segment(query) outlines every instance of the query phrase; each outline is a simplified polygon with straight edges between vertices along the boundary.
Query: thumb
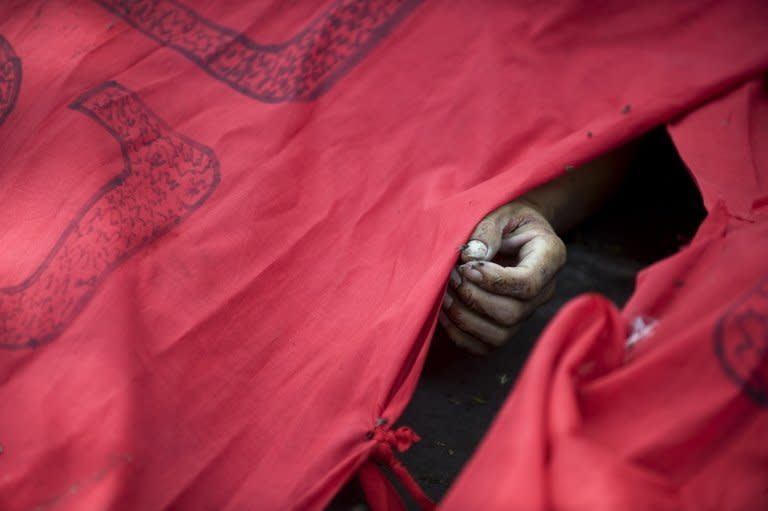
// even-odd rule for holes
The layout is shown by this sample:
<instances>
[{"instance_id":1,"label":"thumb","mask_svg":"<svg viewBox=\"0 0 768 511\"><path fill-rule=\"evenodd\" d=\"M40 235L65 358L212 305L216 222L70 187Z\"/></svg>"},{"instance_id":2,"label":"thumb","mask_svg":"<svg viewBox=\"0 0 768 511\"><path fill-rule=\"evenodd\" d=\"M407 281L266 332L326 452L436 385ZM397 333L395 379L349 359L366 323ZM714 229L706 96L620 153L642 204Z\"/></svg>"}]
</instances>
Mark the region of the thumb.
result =
<instances>
[{"instance_id":1,"label":"thumb","mask_svg":"<svg viewBox=\"0 0 768 511\"><path fill-rule=\"evenodd\" d=\"M468 242L462 250L461 257L463 262L480 261L488 261L492 259L500 249L503 235L504 221L503 223L504 208L499 208L485 217L475 228Z\"/></svg>"}]
</instances>

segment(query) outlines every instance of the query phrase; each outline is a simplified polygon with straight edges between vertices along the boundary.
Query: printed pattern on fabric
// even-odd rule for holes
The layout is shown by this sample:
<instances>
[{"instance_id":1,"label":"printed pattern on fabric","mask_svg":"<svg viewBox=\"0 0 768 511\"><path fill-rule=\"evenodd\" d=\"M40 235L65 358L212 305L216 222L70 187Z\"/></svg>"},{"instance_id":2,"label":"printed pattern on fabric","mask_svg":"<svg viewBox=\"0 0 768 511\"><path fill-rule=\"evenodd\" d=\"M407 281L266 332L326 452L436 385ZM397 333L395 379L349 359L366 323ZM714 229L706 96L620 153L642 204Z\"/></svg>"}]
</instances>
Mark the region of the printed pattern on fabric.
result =
<instances>
[{"instance_id":1,"label":"printed pattern on fabric","mask_svg":"<svg viewBox=\"0 0 768 511\"><path fill-rule=\"evenodd\" d=\"M2 125L14 107L18 96L21 85L22 71L21 62L6 39L0 34L0 125Z\"/></svg>"},{"instance_id":2,"label":"printed pattern on fabric","mask_svg":"<svg viewBox=\"0 0 768 511\"><path fill-rule=\"evenodd\" d=\"M131 92L114 82L108 82L84 94L70 106L100 123L120 144L124 162L124 170L98 190L68 225L49 254L37 270L19 285L0 289L0 347L8 349L31 348L51 341L60 335L87 304L102 282L125 260L163 235L186 218L206 201L220 181L219 164L212 150L174 132Z\"/></svg>"},{"instance_id":3,"label":"printed pattern on fabric","mask_svg":"<svg viewBox=\"0 0 768 511\"><path fill-rule=\"evenodd\" d=\"M214 23L200 16L196 11L173 0L96 0L102 5L136 28L163 45L176 50L214 77L239 92L259 101L272 103L313 100L325 92L357 63L405 17L423 0L337 0L323 13L310 22L308 26L285 42L278 44L258 44L240 33Z\"/></svg>"},{"instance_id":4,"label":"printed pattern on fabric","mask_svg":"<svg viewBox=\"0 0 768 511\"><path fill-rule=\"evenodd\" d=\"M715 351L723 369L730 379L740 386L745 394L761 407L768 407L768 276L766 276L722 317L718 322L715 329Z\"/></svg>"}]
</instances>

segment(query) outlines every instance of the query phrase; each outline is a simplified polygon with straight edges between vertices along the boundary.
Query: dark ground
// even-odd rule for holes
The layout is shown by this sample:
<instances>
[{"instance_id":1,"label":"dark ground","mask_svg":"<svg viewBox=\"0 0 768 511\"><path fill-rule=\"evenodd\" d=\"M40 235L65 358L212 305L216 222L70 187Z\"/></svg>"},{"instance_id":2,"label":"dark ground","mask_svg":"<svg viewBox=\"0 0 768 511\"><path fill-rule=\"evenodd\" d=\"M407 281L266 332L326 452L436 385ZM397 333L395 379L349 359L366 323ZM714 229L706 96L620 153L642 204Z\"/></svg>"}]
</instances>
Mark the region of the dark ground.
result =
<instances>
[{"instance_id":1,"label":"dark ground","mask_svg":"<svg viewBox=\"0 0 768 511\"><path fill-rule=\"evenodd\" d=\"M568 261L558 276L557 295L530 318L507 346L483 358L471 356L453 347L438 328L425 368L414 395L398 424L411 426L423 439L399 457L428 495L437 501L444 495L481 440L506 398L539 334L564 303L576 296L588 292L602 293L621 307L632 294L636 272L656 261L674 253L691 238L705 213L697 189L664 132L660 130L646 137L640 156L619 191L591 220L564 237L568 250ZM328 511L363 509L360 490L353 481L329 507ZM408 502L410 509L417 509L413 502Z\"/></svg>"}]
</instances>

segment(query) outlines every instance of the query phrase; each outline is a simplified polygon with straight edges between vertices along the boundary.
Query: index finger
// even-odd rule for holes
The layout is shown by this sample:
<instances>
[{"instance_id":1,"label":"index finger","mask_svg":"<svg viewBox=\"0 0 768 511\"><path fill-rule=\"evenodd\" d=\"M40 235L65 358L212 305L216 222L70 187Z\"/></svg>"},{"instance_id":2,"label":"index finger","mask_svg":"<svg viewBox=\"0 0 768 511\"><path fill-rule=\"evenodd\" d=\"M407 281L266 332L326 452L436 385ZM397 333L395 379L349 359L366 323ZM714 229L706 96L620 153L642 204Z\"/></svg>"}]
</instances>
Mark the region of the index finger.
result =
<instances>
[{"instance_id":1,"label":"index finger","mask_svg":"<svg viewBox=\"0 0 768 511\"><path fill-rule=\"evenodd\" d=\"M467 263L459 267L463 276L485 290L495 294L528 300L538 296L544 288L553 278L565 261L565 246L557 236L538 236L529 241L520 251L521 259L517 266L511 267L504 267L492 262L482 261Z\"/></svg>"}]
</instances>

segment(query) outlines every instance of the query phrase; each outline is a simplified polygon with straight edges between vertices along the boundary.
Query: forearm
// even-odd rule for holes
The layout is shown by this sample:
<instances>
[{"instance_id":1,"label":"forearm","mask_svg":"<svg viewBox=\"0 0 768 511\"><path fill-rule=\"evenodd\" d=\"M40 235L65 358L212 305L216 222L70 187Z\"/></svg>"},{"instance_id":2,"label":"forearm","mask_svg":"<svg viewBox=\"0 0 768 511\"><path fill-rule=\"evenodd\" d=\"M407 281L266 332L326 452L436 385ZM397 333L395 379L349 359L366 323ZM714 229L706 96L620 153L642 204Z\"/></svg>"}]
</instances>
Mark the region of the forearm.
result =
<instances>
[{"instance_id":1,"label":"forearm","mask_svg":"<svg viewBox=\"0 0 768 511\"><path fill-rule=\"evenodd\" d=\"M536 188L519 198L528 203L543 215L557 232L564 232L581 222L591 215L620 184L635 150L635 144L631 143L620 147L580 167L567 172L562 176Z\"/></svg>"}]
</instances>

